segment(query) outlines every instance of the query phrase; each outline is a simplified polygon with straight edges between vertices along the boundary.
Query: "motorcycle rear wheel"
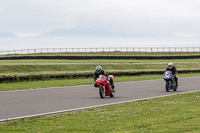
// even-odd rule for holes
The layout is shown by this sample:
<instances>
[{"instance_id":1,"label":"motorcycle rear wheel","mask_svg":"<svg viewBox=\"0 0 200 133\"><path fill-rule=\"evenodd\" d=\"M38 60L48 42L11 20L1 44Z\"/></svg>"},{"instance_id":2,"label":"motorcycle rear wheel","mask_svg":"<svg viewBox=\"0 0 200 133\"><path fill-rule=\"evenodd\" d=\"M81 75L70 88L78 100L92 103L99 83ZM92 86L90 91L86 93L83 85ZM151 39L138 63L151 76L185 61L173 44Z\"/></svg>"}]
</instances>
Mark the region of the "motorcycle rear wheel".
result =
<instances>
[{"instance_id":1,"label":"motorcycle rear wheel","mask_svg":"<svg viewBox=\"0 0 200 133\"><path fill-rule=\"evenodd\" d=\"M104 91L103 87L99 87L99 94L101 98L105 98L105 89Z\"/></svg>"}]
</instances>

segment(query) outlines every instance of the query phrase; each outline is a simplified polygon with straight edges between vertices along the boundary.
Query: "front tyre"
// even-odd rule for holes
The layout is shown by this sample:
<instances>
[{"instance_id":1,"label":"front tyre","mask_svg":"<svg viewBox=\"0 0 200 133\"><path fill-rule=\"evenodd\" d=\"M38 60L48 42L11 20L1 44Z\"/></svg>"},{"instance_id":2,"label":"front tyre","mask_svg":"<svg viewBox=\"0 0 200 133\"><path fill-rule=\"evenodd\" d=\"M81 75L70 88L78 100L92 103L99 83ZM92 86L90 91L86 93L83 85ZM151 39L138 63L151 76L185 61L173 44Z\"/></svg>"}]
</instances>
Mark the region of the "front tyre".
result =
<instances>
[{"instance_id":1,"label":"front tyre","mask_svg":"<svg viewBox=\"0 0 200 133\"><path fill-rule=\"evenodd\" d=\"M167 92L169 92L170 88L169 90L169 82L166 82L166 86L165 87Z\"/></svg>"},{"instance_id":2,"label":"front tyre","mask_svg":"<svg viewBox=\"0 0 200 133\"><path fill-rule=\"evenodd\" d=\"M105 90L102 86L100 87L99 88L99 94L101 98L105 98Z\"/></svg>"}]
</instances>

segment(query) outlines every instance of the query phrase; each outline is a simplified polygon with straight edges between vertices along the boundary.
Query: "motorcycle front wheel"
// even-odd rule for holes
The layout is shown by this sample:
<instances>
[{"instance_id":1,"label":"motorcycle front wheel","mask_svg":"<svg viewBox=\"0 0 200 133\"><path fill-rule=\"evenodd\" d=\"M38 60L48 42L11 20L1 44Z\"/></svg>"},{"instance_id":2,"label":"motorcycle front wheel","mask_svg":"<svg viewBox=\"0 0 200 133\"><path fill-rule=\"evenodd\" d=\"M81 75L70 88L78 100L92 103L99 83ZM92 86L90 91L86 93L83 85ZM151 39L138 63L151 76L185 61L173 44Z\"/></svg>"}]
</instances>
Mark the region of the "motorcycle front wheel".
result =
<instances>
[{"instance_id":1,"label":"motorcycle front wheel","mask_svg":"<svg viewBox=\"0 0 200 133\"><path fill-rule=\"evenodd\" d=\"M168 82L166 82L166 86L165 87L167 92L169 92L170 88L168 87L170 87Z\"/></svg>"},{"instance_id":2,"label":"motorcycle front wheel","mask_svg":"<svg viewBox=\"0 0 200 133\"><path fill-rule=\"evenodd\" d=\"M105 89L103 87L99 87L99 94L101 98L105 98Z\"/></svg>"}]
</instances>

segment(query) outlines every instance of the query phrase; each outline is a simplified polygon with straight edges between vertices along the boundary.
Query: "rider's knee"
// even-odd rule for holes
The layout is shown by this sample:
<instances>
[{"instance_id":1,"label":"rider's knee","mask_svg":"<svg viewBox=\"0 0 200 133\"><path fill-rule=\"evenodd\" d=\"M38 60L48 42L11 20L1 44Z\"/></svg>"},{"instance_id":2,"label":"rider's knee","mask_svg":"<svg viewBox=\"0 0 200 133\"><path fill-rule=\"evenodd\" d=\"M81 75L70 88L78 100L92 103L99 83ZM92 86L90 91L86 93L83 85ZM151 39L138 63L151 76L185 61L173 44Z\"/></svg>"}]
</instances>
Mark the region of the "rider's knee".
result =
<instances>
[{"instance_id":1,"label":"rider's knee","mask_svg":"<svg viewBox=\"0 0 200 133\"><path fill-rule=\"evenodd\" d=\"M94 87L97 87L97 83L94 83Z\"/></svg>"}]
</instances>

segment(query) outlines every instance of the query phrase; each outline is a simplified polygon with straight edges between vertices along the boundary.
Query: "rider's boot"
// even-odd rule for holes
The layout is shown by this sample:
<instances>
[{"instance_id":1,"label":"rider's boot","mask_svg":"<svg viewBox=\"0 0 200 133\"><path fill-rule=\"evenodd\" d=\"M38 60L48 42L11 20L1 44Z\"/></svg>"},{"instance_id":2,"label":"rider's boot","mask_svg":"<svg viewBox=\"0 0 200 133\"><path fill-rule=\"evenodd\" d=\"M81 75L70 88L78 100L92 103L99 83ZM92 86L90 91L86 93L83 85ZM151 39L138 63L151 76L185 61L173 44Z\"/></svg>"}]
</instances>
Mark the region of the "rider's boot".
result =
<instances>
[{"instance_id":1,"label":"rider's boot","mask_svg":"<svg viewBox=\"0 0 200 133\"><path fill-rule=\"evenodd\" d=\"M111 91L114 92L115 90L114 89L115 87L113 83L111 86Z\"/></svg>"},{"instance_id":2,"label":"rider's boot","mask_svg":"<svg viewBox=\"0 0 200 133\"><path fill-rule=\"evenodd\" d=\"M178 87L178 79L176 77L175 81L176 79L176 84Z\"/></svg>"}]
</instances>

